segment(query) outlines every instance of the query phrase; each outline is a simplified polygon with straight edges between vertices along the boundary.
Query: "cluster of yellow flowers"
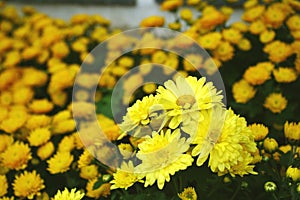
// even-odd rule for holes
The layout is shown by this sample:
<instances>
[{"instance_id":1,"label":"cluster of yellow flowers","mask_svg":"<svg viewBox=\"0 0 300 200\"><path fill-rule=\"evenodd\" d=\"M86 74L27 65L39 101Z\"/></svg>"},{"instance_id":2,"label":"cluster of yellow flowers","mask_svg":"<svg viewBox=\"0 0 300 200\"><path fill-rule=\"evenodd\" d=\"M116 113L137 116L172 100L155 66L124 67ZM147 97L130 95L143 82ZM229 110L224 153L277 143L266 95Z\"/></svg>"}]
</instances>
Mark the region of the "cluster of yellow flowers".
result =
<instances>
[{"instance_id":1,"label":"cluster of yellow flowers","mask_svg":"<svg viewBox=\"0 0 300 200\"><path fill-rule=\"evenodd\" d=\"M153 185L156 181L159 189L163 189L165 182L169 182L172 175L181 170L185 170L194 163L194 157L198 157L196 162L197 166L202 166L209 156L208 165L212 171L220 175L229 174L234 175L257 174L253 170L255 162L254 156L257 150L253 135L244 118L237 116L231 109L226 110L222 102L223 97L211 82L207 82L204 77L199 79L190 76L186 78L178 76L175 81L170 80L165 82L163 86L159 86L155 95L145 96L142 100L138 100L129 108L120 126L124 136L118 139L123 143L119 145L120 151L123 157L121 165L113 175L112 188L127 188L131 186L136 182L144 182L145 187ZM124 143L122 139L125 135L129 135L131 143Z\"/></svg>"}]
</instances>

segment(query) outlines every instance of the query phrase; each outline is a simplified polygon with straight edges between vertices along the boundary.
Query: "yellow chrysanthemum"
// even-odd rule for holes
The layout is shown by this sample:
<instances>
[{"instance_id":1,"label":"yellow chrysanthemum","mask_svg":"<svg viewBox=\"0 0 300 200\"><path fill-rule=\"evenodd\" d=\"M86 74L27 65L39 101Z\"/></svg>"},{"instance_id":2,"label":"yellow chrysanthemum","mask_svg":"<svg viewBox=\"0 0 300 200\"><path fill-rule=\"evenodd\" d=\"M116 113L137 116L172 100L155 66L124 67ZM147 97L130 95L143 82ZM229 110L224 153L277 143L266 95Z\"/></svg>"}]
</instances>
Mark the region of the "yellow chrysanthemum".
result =
<instances>
[{"instance_id":1,"label":"yellow chrysanthemum","mask_svg":"<svg viewBox=\"0 0 300 200\"><path fill-rule=\"evenodd\" d=\"M269 59L274 62L277 63L283 62L284 61L293 53L291 45L285 43L278 40L276 40L268 44L264 47L263 51L269 55Z\"/></svg>"},{"instance_id":2,"label":"yellow chrysanthemum","mask_svg":"<svg viewBox=\"0 0 300 200\"><path fill-rule=\"evenodd\" d=\"M269 131L268 127L267 127L262 124L255 124L257 123L250 125L249 128L251 129L254 136L255 141L260 141L262 140L268 135Z\"/></svg>"},{"instance_id":3,"label":"yellow chrysanthemum","mask_svg":"<svg viewBox=\"0 0 300 200\"><path fill-rule=\"evenodd\" d=\"M47 171L48 170L51 174L55 174L62 173L68 171L71 164L74 158L69 152L57 152L54 156L47 161L48 165Z\"/></svg>"},{"instance_id":4,"label":"yellow chrysanthemum","mask_svg":"<svg viewBox=\"0 0 300 200\"><path fill-rule=\"evenodd\" d=\"M51 118L49 116L45 115L31 115L27 121L25 125L25 127L31 130L39 128L48 126L50 124Z\"/></svg>"},{"instance_id":5,"label":"yellow chrysanthemum","mask_svg":"<svg viewBox=\"0 0 300 200\"><path fill-rule=\"evenodd\" d=\"M286 107L288 102L286 98L280 93L272 93L266 98L264 103L264 107L270 110L271 112L276 113L281 113Z\"/></svg>"},{"instance_id":6,"label":"yellow chrysanthemum","mask_svg":"<svg viewBox=\"0 0 300 200\"><path fill-rule=\"evenodd\" d=\"M0 186L1 184L0 191L0 197L4 196L7 192L8 186L7 179L5 175L0 175Z\"/></svg>"},{"instance_id":7,"label":"yellow chrysanthemum","mask_svg":"<svg viewBox=\"0 0 300 200\"><path fill-rule=\"evenodd\" d=\"M282 24L285 19L286 16L285 15L282 11L281 9L274 7L270 6L263 15L262 18L265 24L274 28L279 28Z\"/></svg>"},{"instance_id":8,"label":"yellow chrysanthemum","mask_svg":"<svg viewBox=\"0 0 300 200\"><path fill-rule=\"evenodd\" d=\"M273 138L266 138L263 143L264 149L269 152L270 152L270 153L275 151L278 147L278 145L277 141Z\"/></svg>"},{"instance_id":9,"label":"yellow chrysanthemum","mask_svg":"<svg viewBox=\"0 0 300 200\"><path fill-rule=\"evenodd\" d=\"M39 99L41 100L36 100L32 101L30 105L29 106L29 107L33 113L40 114L46 113L52 110L54 106L52 102L51 102L46 99Z\"/></svg>"},{"instance_id":10,"label":"yellow chrysanthemum","mask_svg":"<svg viewBox=\"0 0 300 200\"><path fill-rule=\"evenodd\" d=\"M266 30L262 32L261 32L259 36L260 41L263 43L268 43L272 41L273 41L273 40L275 37L275 31L271 30Z\"/></svg>"},{"instance_id":11,"label":"yellow chrysanthemum","mask_svg":"<svg viewBox=\"0 0 300 200\"><path fill-rule=\"evenodd\" d=\"M85 194L84 193L80 191L76 191L76 188L71 189L71 191L69 191L66 187L62 193L59 189L53 198L50 199L53 200L81 200L84 196Z\"/></svg>"},{"instance_id":12,"label":"yellow chrysanthemum","mask_svg":"<svg viewBox=\"0 0 300 200\"><path fill-rule=\"evenodd\" d=\"M283 67L279 67L278 69L274 69L273 71L273 75L274 75L276 81L280 83L288 83L292 82L296 80L298 76L296 72L293 68Z\"/></svg>"},{"instance_id":13,"label":"yellow chrysanthemum","mask_svg":"<svg viewBox=\"0 0 300 200\"><path fill-rule=\"evenodd\" d=\"M289 28L291 31L300 30L300 15L298 14L294 14L296 15L291 16L287 21L286 23Z\"/></svg>"},{"instance_id":14,"label":"yellow chrysanthemum","mask_svg":"<svg viewBox=\"0 0 300 200\"><path fill-rule=\"evenodd\" d=\"M31 153L31 151L28 145L23 143L24 142L15 142L15 143L8 147L4 152L0 154L1 164L6 167L10 169L20 170L21 169L25 169L29 160L32 158Z\"/></svg>"},{"instance_id":15,"label":"yellow chrysanthemum","mask_svg":"<svg viewBox=\"0 0 300 200\"><path fill-rule=\"evenodd\" d=\"M111 185L110 183L106 183L102 184L99 188L95 189L93 189L94 185L97 181L98 180L96 177L95 179L89 180L86 186L87 193L86 194L87 197L98 199L100 197L106 197L110 195L110 189Z\"/></svg>"},{"instance_id":16,"label":"yellow chrysanthemum","mask_svg":"<svg viewBox=\"0 0 300 200\"><path fill-rule=\"evenodd\" d=\"M260 63L254 66L250 66L245 72L243 76L245 80L249 83L253 85L259 85L263 84L263 83L271 78L271 70L268 68L267 63L268 65L267 61L266 64Z\"/></svg>"},{"instance_id":17,"label":"yellow chrysanthemum","mask_svg":"<svg viewBox=\"0 0 300 200\"><path fill-rule=\"evenodd\" d=\"M35 195L39 196L41 194L40 191L41 190L45 188L44 181L40 176L40 175L35 172L37 171L33 171L31 172L25 171L25 172L16 177L12 185L13 185L14 193L16 196L31 199L33 199Z\"/></svg>"},{"instance_id":18,"label":"yellow chrysanthemum","mask_svg":"<svg viewBox=\"0 0 300 200\"><path fill-rule=\"evenodd\" d=\"M135 170L132 162L130 160L128 163L124 162L122 164L119 170L118 168L117 170L113 175L113 179L110 183L112 184L110 188L111 189L113 189L122 188L126 190L130 187L136 182L142 182L135 172Z\"/></svg>"},{"instance_id":19,"label":"yellow chrysanthemum","mask_svg":"<svg viewBox=\"0 0 300 200\"><path fill-rule=\"evenodd\" d=\"M206 161L209 155L209 160L208 164L211 170L218 173L219 175L223 175L229 173L233 176L238 175L242 176L246 174L257 174L253 171L254 165L252 165L253 157L252 155L257 151L256 144L250 129L247 126L245 119L234 114L235 113L231 110L218 109L214 111L210 110L202 112L205 116L203 121L199 123L197 136L193 142L197 146L192 150L192 155L195 156L199 155L197 161L197 165L200 166Z\"/></svg>"},{"instance_id":20,"label":"yellow chrysanthemum","mask_svg":"<svg viewBox=\"0 0 300 200\"><path fill-rule=\"evenodd\" d=\"M14 140L12 136L4 134L0 134L0 153L1 153L7 149L7 147L8 147L12 144Z\"/></svg>"},{"instance_id":21,"label":"yellow chrysanthemum","mask_svg":"<svg viewBox=\"0 0 300 200\"><path fill-rule=\"evenodd\" d=\"M225 29L222 31L222 35L225 40L231 43L236 44L241 40L242 36L240 32L241 31L236 30L238 29L228 28L230 29Z\"/></svg>"},{"instance_id":22,"label":"yellow chrysanthemum","mask_svg":"<svg viewBox=\"0 0 300 200\"><path fill-rule=\"evenodd\" d=\"M192 20L193 16L193 13L191 9L185 8L186 9L181 9L179 15L180 13L180 17L184 20L188 22Z\"/></svg>"},{"instance_id":23,"label":"yellow chrysanthemum","mask_svg":"<svg viewBox=\"0 0 300 200\"><path fill-rule=\"evenodd\" d=\"M286 138L291 141L299 141L300 139L300 125L299 121L298 123L290 122L292 123L286 122L284 125L284 133Z\"/></svg>"},{"instance_id":24,"label":"yellow chrysanthemum","mask_svg":"<svg viewBox=\"0 0 300 200\"><path fill-rule=\"evenodd\" d=\"M300 169L296 167L289 166L286 172L286 176L290 178L294 181L296 181L300 180Z\"/></svg>"},{"instance_id":25,"label":"yellow chrysanthemum","mask_svg":"<svg viewBox=\"0 0 300 200\"><path fill-rule=\"evenodd\" d=\"M80 177L84 179L88 179L87 180L93 179L97 177L99 173L98 172L98 166L93 164L91 165L85 166L80 169Z\"/></svg>"},{"instance_id":26,"label":"yellow chrysanthemum","mask_svg":"<svg viewBox=\"0 0 300 200\"><path fill-rule=\"evenodd\" d=\"M243 13L242 18L244 20L248 22L252 22L259 18L260 16L261 18L261 16L265 10L265 6L261 5L256 5L258 6L254 6L248 9Z\"/></svg>"},{"instance_id":27,"label":"yellow chrysanthemum","mask_svg":"<svg viewBox=\"0 0 300 200\"><path fill-rule=\"evenodd\" d=\"M234 48L230 43L226 41L222 41L213 52L214 57L222 61L227 61L231 59L234 55Z\"/></svg>"},{"instance_id":28,"label":"yellow chrysanthemum","mask_svg":"<svg viewBox=\"0 0 300 200\"><path fill-rule=\"evenodd\" d=\"M178 129L172 132L169 128L165 133L162 130L159 134L158 132L153 133L152 137L148 137L142 142L137 146L140 150L136 153L137 158L141 160L141 164L136 166L135 170L140 178L145 178L145 187L153 185L157 180L157 185L160 190L162 190L165 183L170 181L170 175L174 175L177 171L184 170L188 167L192 165L193 159L190 154L185 154L189 147L189 143L185 139L180 137L180 130Z\"/></svg>"},{"instance_id":29,"label":"yellow chrysanthemum","mask_svg":"<svg viewBox=\"0 0 300 200\"><path fill-rule=\"evenodd\" d=\"M256 91L253 86L251 86L248 82L243 79L233 84L232 90L233 96L236 102L239 103L246 103L255 96L256 92Z\"/></svg>"},{"instance_id":30,"label":"yellow chrysanthemum","mask_svg":"<svg viewBox=\"0 0 300 200\"><path fill-rule=\"evenodd\" d=\"M186 187L188 188L184 188L183 193L182 191L179 195L178 193L178 197L182 200L197 200L197 194L194 188L192 187Z\"/></svg>"},{"instance_id":31,"label":"yellow chrysanthemum","mask_svg":"<svg viewBox=\"0 0 300 200\"><path fill-rule=\"evenodd\" d=\"M183 4L183 0L171 0L173 1L166 0L168 1L164 1L161 5L160 8L163 10L170 11L175 10Z\"/></svg>"},{"instance_id":32,"label":"yellow chrysanthemum","mask_svg":"<svg viewBox=\"0 0 300 200\"><path fill-rule=\"evenodd\" d=\"M38 148L37 153L38 157L42 160L44 160L50 157L54 151L55 149L54 144L51 141L47 142L47 143L43 145Z\"/></svg>"},{"instance_id":33,"label":"yellow chrysanthemum","mask_svg":"<svg viewBox=\"0 0 300 200\"><path fill-rule=\"evenodd\" d=\"M265 25L261 20L257 20L257 21L252 22L249 27L250 34L251 33L255 35L257 35L265 31L266 30L266 26Z\"/></svg>"},{"instance_id":34,"label":"yellow chrysanthemum","mask_svg":"<svg viewBox=\"0 0 300 200\"><path fill-rule=\"evenodd\" d=\"M199 37L198 41L202 48L203 48L211 50L216 49L217 47L221 42L222 37L221 33L217 32L211 32L209 33L208 33Z\"/></svg>"},{"instance_id":35,"label":"yellow chrysanthemum","mask_svg":"<svg viewBox=\"0 0 300 200\"><path fill-rule=\"evenodd\" d=\"M27 139L28 139L29 142L31 146L38 146L42 145L47 142L50 139L51 135L51 131L50 133L49 128L37 128L30 132L30 133Z\"/></svg>"},{"instance_id":36,"label":"yellow chrysanthemum","mask_svg":"<svg viewBox=\"0 0 300 200\"><path fill-rule=\"evenodd\" d=\"M80 156L78 162L78 167L81 168L89 165L94 158L94 157L86 148L83 153Z\"/></svg>"},{"instance_id":37,"label":"yellow chrysanthemum","mask_svg":"<svg viewBox=\"0 0 300 200\"><path fill-rule=\"evenodd\" d=\"M65 136L60 142L58 145L58 151L63 152L70 152L74 149L75 145L74 137L70 136Z\"/></svg>"},{"instance_id":38,"label":"yellow chrysanthemum","mask_svg":"<svg viewBox=\"0 0 300 200\"><path fill-rule=\"evenodd\" d=\"M207 109L211 108L215 105L222 104L221 99L222 101L223 96L216 89L211 82L206 82L206 78L200 78L199 80L195 77L191 77L184 78L180 76L176 77L176 82L170 80L164 83L164 87L160 86L157 90L159 94L159 102L167 112L167 114L171 119L168 126L172 129L178 128L179 124L183 122L183 125L187 124L191 122L202 120L199 110Z\"/></svg>"},{"instance_id":39,"label":"yellow chrysanthemum","mask_svg":"<svg viewBox=\"0 0 300 200\"><path fill-rule=\"evenodd\" d=\"M237 45L240 50L247 51L251 49L252 47L250 40L246 39L247 38L242 38L238 43Z\"/></svg>"},{"instance_id":40,"label":"yellow chrysanthemum","mask_svg":"<svg viewBox=\"0 0 300 200\"><path fill-rule=\"evenodd\" d=\"M164 18L165 17L157 16L152 16L148 17L144 19L140 22L140 26L143 27L158 27L163 26L165 21Z\"/></svg>"}]
</instances>

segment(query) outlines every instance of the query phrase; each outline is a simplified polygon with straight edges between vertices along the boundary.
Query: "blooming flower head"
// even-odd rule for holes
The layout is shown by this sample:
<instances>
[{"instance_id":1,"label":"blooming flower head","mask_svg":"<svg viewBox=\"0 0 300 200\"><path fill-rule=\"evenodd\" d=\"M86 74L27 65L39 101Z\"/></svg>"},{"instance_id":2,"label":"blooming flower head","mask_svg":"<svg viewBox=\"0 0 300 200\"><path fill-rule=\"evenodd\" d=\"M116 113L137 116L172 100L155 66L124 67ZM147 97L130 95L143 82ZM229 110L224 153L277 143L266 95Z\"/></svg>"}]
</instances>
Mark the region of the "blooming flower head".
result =
<instances>
[{"instance_id":1,"label":"blooming flower head","mask_svg":"<svg viewBox=\"0 0 300 200\"><path fill-rule=\"evenodd\" d=\"M41 190L45 188L44 181L40 176L40 175L35 172L37 171L33 171L31 172L25 171L25 172L16 177L12 185L13 185L14 193L16 196L31 199L33 199L35 195L39 196L41 194L40 191Z\"/></svg>"},{"instance_id":2,"label":"blooming flower head","mask_svg":"<svg viewBox=\"0 0 300 200\"><path fill-rule=\"evenodd\" d=\"M84 193L83 193L80 191L76 191L76 188L70 190L72 191L69 191L66 187L62 192L59 189L53 198L50 200L80 200L84 197Z\"/></svg>"},{"instance_id":3,"label":"blooming flower head","mask_svg":"<svg viewBox=\"0 0 300 200\"><path fill-rule=\"evenodd\" d=\"M42 160L44 160L51 156L55 149L54 144L50 141L48 142L47 143L43 145L38 148L37 153L38 157Z\"/></svg>"},{"instance_id":4,"label":"blooming flower head","mask_svg":"<svg viewBox=\"0 0 300 200\"><path fill-rule=\"evenodd\" d=\"M32 157L31 155L31 151L28 145L29 144L25 144L22 142L15 142L15 143L8 147L4 152L0 154L1 164L6 167L10 169L13 169L18 170L26 168L28 162Z\"/></svg>"},{"instance_id":5,"label":"blooming flower head","mask_svg":"<svg viewBox=\"0 0 300 200\"><path fill-rule=\"evenodd\" d=\"M234 49L232 45L227 41L222 41L213 52L214 57L216 57L216 58L221 60L222 61L227 61L231 59L234 55Z\"/></svg>"},{"instance_id":6,"label":"blooming flower head","mask_svg":"<svg viewBox=\"0 0 300 200\"><path fill-rule=\"evenodd\" d=\"M157 185L159 189L163 189L165 182L170 182L170 175L174 175L177 171L184 170L189 166L192 165L193 159L189 154L185 154L189 147L189 143L185 139L180 137L180 130L178 129L172 132L169 128L166 132L162 131L160 133L154 132L152 137L146 137L145 140L138 145L139 150L136 154L137 158L141 160L141 164L137 165L135 168L135 172L142 178L146 177L145 183L145 187L153 185L157 180Z\"/></svg>"},{"instance_id":7,"label":"blooming flower head","mask_svg":"<svg viewBox=\"0 0 300 200\"><path fill-rule=\"evenodd\" d=\"M208 33L199 37L198 41L202 48L203 48L207 49L212 50L216 49L219 44L220 44L222 37L222 35L218 32L212 32Z\"/></svg>"},{"instance_id":8,"label":"blooming flower head","mask_svg":"<svg viewBox=\"0 0 300 200\"><path fill-rule=\"evenodd\" d=\"M242 36L240 32L241 31L239 31L236 29L231 28L229 29L225 29L222 31L222 35L225 40L233 44L236 44L241 40Z\"/></svg>"},{"instance_id":9,"label":"blooming flower head","mask_svg":"<svg viewBox=\"0 0 300 200\"><path fill-rule=\"evenodd\" d=\"M300 123L298 122L299 123L291 122L292 123L286 122L284 125L284 133L286 138L291 141L299 141L300 139Z\"/></svg>"},{"instance_id":10,"label":"blooming flower head","mask_svg":"<svg viewBox=\"0 0 300 200\"><path fill-rule=\"evenodd\" d=\"M164 1L161 5L161 9L163 10L170 11L175 10L183 4L183 0L173 0L171 1Z\"/></svg>"},{"instance_id":11,"label":"blooming flower head","mask_svg":"<svg viewBox=\"0 0 300 200\"><path fill-rule=\"evenodd\" d=\"M269 132L269 131L268 127L267 127L262 124L255 124L257 123L250 125L249 128L251 129L254 136L255 141L260 141L264 139L267 135Z\"/></svg>"},{"instance_id":12,"label":"blooming flower head","mask_svg":"<svg viewBox=\"0 0 300 200\"><path fill-rule=\"evenodd\" d=\"M74 158L69 152L57 152L54 156L47 161L48 165L48 166L47 170L52 174L56 174L65 172L70 169L69 168Z\"/></svg>"},{"instance_id":13,"label":"blooming flower head","mask_svg":"<svg viewBox=\"0 0 300 200\"><path fill-rule=\"evenodd\" d=\"M94 190L94 186L98 179L96 177L95 179L89 180L86 186L87 193L86 194L87 197L95 198L97 199L102 196L104 197L108 197L106 196L110 195L110 189L111 185L110 183L106 183L102 184L99 188L95 189Z\"/></svg>"},{"instance_id":14,"label":"blooming flower head","mask_svg":"<svg viewBox=\"0 0 300 200\"><path fill-rule=\"evenodd\" d=\"M271 69L274 67L268 62L261 62L263 63L258 63L257 65L249 67L245 72L243 76L245 80L249 83L253 85L259 85L263 84L266 81L271 78Z\"/></svg>"},{"instance_id":15,"label":"blooming flower head","mask_svg":"<svg viewBox=\"0 0 300 200\"><path fill-rule=\"evenodd\" d=\"M256 92L256 91L253 86L252 86L245 80L243 79L233 84L232 90L233 96L236 102L239 103L246 103L255 96Z\"/></svg>"},{"instance_id":16,"label":"blooming flower head","mask_svg":"<svg viewBox=\"0 0 300 200\"><path fill-rule=\"evenodd\" d=\"M12 136L4 134L0 134L0 153L1 153L7 149L7 147L8 147L12 144L14 140Z\"/></svg>"},{"instance_id":17,"label":"blooming flower head","mask_svg":"<svg viewBox=\"0 0 300 200\"><path fill-rule=\"evenodd\" d=\"M281 113L286 107L288 102L286 98L281 95L283 94L279 93L272 93L266 98L264 103L264 107L270 110L271 112L276 113Z\"/></svg>"},{"instance_id":18,"label":"blooming flower head","mask_svg":"<svg viewBox=\"0 0 300 200\"><path fill-rule=\"evenodd\" d=\"M192 187L188 187L183 189L185 190L179 194L178 193L178 197L182 200L197 200L197 194L194 188Z\"/></svg>"},{"instance_id":19,"label":"blooming flower head","mask_svg":"<svg viewBox=\"0 0 300 200\"><path fill-rule=\"evenodd\" d=\"M274 151L278 148L278 144L276 140L273 138L266 138L263 143L264 149L269 152L273 152Z\"/></svg>"},{"instance_id":20,"label":"blooming flower head","mask_svg":"<svg viewBox=\"0 0 300 200\"><path fill-rule=\"evenodd\" d=\"M300 169L296 167L290 166L289 166L286 172L286 176L290 178L294 181L296 181L300 180Z\"/></svg>"},{"instance_id":21,"label":"blooming flower head","mask_svg":"<svg viewBox=\"0 0 300 200\"><path fill-rule=\"evenodd\" d=\"M165 21L164 18L165 17L157 16L151 16L149 17L148 17L142 20L140 24L141 27L159 27L163 26Z\"/></svg>"},{"instance_id":22,"label":"blooming flower head","mask_svg":"<svg viewBox=\"0 0 300 200\"><path fill-rule=\"evenodd\" d=\"M257 5L257 6L252 7L248 9L243 13L242 18L244 20L248 22L252 22L260 17L261 17L261 16L265 10L265 6L261 5Z\"/></svg>"},{"instance_id":23,"label":"blooming flower head","mask_svg":"<svg viewBox=\"0 0 300 200\"><path fill-rule=\"evenodd\" d=\"M295 70L291 68L285 67L279 67L278 69L274 69L273 71L273 75L274 75L276 81L280 83L288 83L292 82L296 80L298 76Z\"/></svg>"},{"instance_id":24,"label":"blooming flower head","mask_svg":"<svg viewBox=\"0 0 300 200\"><path fill-rule=\"evenodd\" d=\"M49 128L38 128L32 131L31 132L28 137L28 140L31 146L39 146L45 143L50 139L51 135L50 130L49 132Z\"/></svg>"},{"instance_id":25,"label":"blooming flower head","mask_svg":"<svg viewBox=\"0 0 300 200\"><path fill-rule=\"evenodd\" d=\"M7 179L5 175L0 175L0 186L1 184L0 191L0 197L5 195L7 192L8 186Z\"/></svg>"},{"instance_id":26,"label":"blooming flower head","mask_svg":"<svg viewBox=\"0 0 300 200\"><path fill-rule=\"evenodd\" d=\"M279 63L283 61L287 58L292 54L292 49L290 45L285 43L278 40L276 40L268 44L264 47L263 51L269 55L269 59L274 62L277 63Z\"/></svg>"}]
</instances>

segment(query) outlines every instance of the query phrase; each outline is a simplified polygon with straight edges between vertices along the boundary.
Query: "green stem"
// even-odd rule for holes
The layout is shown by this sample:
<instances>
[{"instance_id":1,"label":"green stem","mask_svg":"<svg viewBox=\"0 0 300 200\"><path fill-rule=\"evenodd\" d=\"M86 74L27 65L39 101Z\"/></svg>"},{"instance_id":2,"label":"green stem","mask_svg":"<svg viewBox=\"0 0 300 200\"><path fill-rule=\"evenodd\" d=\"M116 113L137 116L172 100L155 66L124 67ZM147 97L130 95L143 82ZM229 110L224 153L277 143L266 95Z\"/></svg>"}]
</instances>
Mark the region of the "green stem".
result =
<instances>
[{"instance_id":1,"label":"green stem","mask_svg":"<svg viewBox=\"0 0 300 200\"><path fill-rule=\"evenodd\" d=\"M272 196L275 200L279 200L276 196L274 192L273 191Z\"/></svg>"},{"instance_id":2,"label":"green stem","mask_svg":"<svg viewBox=\"0 0 300 200\"><path fill-rule=\"evenodd\" d=\"M238 186L235 191L233 195L230 199L230 200L234 200L240 190L240 186Z\"/></svg>"}]
</instances>

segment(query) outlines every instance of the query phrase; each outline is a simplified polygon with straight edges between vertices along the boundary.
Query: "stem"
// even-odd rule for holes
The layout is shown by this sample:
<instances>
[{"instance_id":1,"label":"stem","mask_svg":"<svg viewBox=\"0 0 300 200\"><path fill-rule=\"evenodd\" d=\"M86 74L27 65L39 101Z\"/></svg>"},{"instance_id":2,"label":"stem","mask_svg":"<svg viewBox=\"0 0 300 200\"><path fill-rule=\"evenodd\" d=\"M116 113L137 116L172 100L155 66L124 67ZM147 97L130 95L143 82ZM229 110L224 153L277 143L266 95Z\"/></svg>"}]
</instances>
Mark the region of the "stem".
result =
<instances>
[{"instance_id":1,"label":"stem","mask_svg":"<svg viewBox=\"0 0 300 200\"><path fill-rule=\"evenodd\" d=\"M272 196L275 200L279 200L276 196L274 192L272 192Z\"/></svg>"},{"instance_id":2,"label":"stem","mask_svg":"<svg viewBox=\"0 0 300 200\"><path fill-rule=\"evenodd\" d=\"M240 186L238 186L235 191L233 195L230 199L230 200L234 200L240 190Z\"/></svg>"}]
</instances>

